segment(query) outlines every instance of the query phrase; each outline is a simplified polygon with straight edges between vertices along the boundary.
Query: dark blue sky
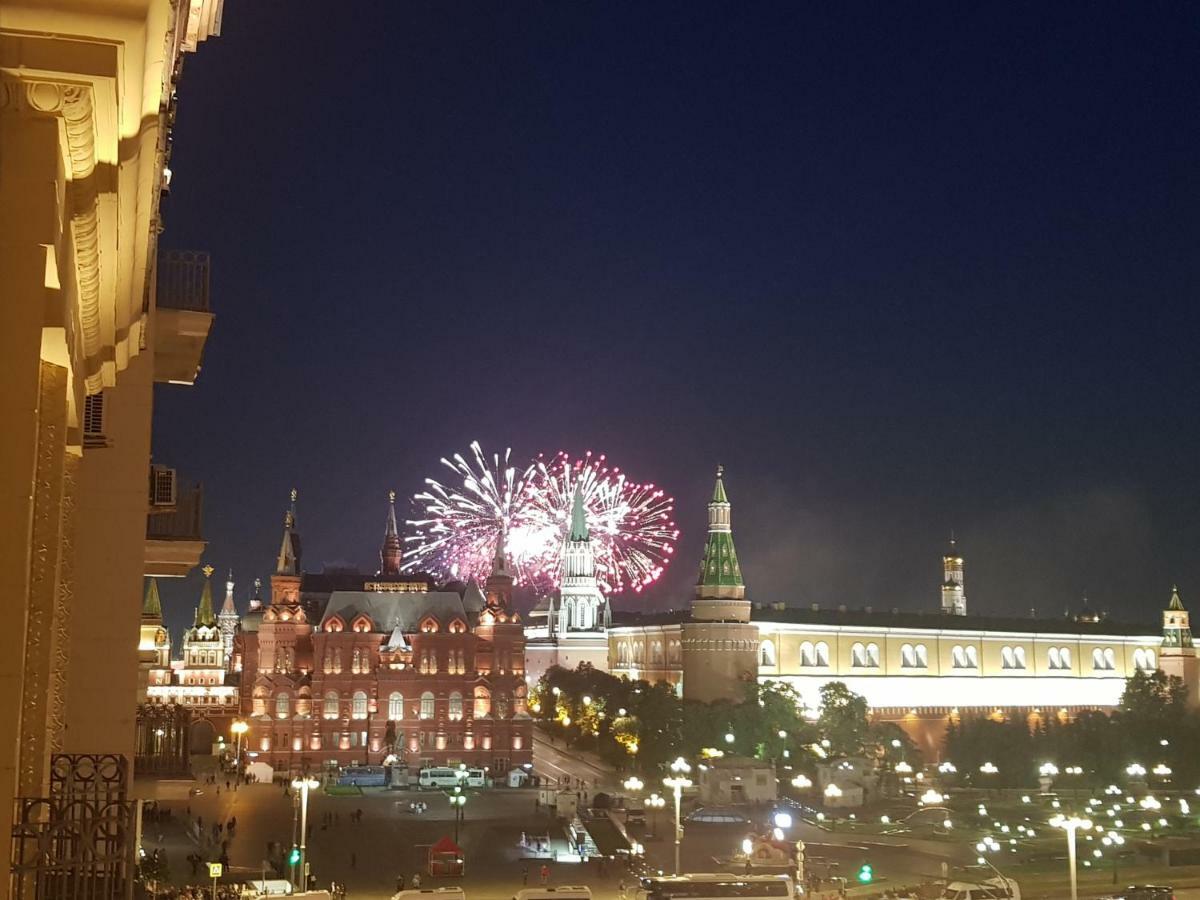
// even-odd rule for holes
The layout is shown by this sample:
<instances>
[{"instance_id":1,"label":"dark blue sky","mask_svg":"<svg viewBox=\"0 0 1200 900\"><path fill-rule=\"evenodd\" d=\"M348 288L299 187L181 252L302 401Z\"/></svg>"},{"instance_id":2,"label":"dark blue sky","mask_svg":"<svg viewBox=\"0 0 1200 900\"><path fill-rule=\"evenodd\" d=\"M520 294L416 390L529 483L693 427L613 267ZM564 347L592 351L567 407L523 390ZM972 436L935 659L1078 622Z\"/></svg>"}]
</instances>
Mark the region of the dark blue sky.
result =
<instances>
[{"instance_id":1,"label":"dark blue sky","mask_svg":"<svg viewBox=\"0 0 1200 900\"><path fill-rule=\"evenodd\" d=\"M242 591L271 568L289 488L298 486L307 569L338 561L375 566L388 488L410 496L443 456L479 438L489 449L603 451L636 478L661 483L676 496L681 537L675 566L644 602L666 607L690 596L715 464L726 464L738 549L755 600L936 609L941 549L951 528L961 537L973 612L1059 614L1084 594L1123 617L1155 620L1174 580L1200 605L1200 427L1196 396L1200 275L1200 31L1187 5L864 5L834 12L815 4L357 3L321 16L232 0L221 35L186 61L163 246L211 250L216 322L197 387L158 389L155 458L206 484L209 559L222 573L232 565ZM191 616L197 576L164 589L173 623Z\"/></svg>"}]
</instances>

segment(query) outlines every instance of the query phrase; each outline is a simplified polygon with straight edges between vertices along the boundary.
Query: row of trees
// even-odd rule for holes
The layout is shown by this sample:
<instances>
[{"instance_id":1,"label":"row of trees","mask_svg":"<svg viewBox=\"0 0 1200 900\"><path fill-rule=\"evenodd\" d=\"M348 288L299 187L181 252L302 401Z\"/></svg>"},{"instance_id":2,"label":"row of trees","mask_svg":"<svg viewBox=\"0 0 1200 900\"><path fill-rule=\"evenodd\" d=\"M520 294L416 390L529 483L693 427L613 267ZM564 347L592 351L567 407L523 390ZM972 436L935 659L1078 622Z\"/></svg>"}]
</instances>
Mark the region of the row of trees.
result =
<instances>
[{"instance_id":1,"label":"row of trees","mask_svg":"<svg viewBox=\"0 0 1200 900\"><path fill-rule=\"evenodd\" d=\"M1144 768L1151 782L1165 781L1189 789L1200 783L1200 756L1193 751L1200 740L1200 714L1187 708L1185 686L1179 678L1156 671L1149 673L1138 671L1128 681L1118 708L1111 714L1098 711L1083 711L1074 720L1062 721L1053 716L1032 723L1022 716L1003 720L983 717L962 719L949 725L945 742L945 756L957 769L960 778L984 786L1035 786L1040 767L1049 761L1060 769L1059 784L1069 785L1074 777L1082 787L1110 784L1129 777L1127 767L1136 764ZM985 773L979 770L989 762L998 771ZM1066 767L1080 767L1082 774L1068 775ZM1166 766L1156 777L1153 769Z\"/></svg>"},{"instance_id":2,"label":"row of trees","mask_svg":"<svg viewBox=\"0 0 1200 900\"><path fill-rule=\"evenodd\" d=\"M902 730L888 723L871 725L866 700L838 681L823 686L815 719L807 717L801 699L791 686L778 682L747 682L741 702L702 703L680 699L670 685L620 678L584 664L573 670L554 666L543 676L530 699L530 711L570 745L595 751L618 768L649 772L661 769L677 756L695 757L708 750L772 760L810 774L819 759L864 754L879 756L887 767L903 760L918 766L919 754Z\"/></svg>"}]
</instances>

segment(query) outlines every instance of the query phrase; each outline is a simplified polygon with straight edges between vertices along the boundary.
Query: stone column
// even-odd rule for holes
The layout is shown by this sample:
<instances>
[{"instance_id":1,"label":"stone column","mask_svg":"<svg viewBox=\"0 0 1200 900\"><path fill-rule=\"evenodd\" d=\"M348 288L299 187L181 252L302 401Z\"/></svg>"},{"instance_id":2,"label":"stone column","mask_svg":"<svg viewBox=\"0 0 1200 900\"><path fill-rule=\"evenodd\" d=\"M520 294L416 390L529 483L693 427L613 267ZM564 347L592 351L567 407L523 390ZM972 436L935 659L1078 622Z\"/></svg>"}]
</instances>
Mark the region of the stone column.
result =
<instances>
[{"instance_id":1,"label":"stone column","mask_svg":"<svg viewBox=\"0 0 1200 900\"><path fill-rule=\"evenodd\" d=\"M0 560L7 620L0 632L0 835L9 836L18 781L26 631L30 593L35 478L39 432L38 413L42 332L48 297L45 285L47 246L53 244L56 230L57 122L24 116L15 106L16 82L0 76L0 239L0 405L0 421L4 421L4 439L0 441ZM0 852L0 885L8 886L10 853Z\"/></svg>"}]
</instances>

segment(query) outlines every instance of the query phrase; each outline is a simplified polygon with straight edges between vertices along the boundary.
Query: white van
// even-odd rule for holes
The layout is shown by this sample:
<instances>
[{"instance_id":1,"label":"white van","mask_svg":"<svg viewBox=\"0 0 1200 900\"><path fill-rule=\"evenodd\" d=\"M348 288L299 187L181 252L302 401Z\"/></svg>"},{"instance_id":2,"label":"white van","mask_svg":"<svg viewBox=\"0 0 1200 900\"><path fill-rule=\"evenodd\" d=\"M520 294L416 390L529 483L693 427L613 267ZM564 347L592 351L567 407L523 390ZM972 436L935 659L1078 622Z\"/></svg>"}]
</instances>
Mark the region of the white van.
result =
<instances>
[{"instance_id":1,"label":"white van","mask_svg":"<svg viewBox=\"0 0 1200 900\"><path fill-rule=\"evenodd\" d=\"M513 900L591 900L592 892L588 886L581 885L577 886L564 885L555 887L548 887L526 888L519 891L515 894Z\"/></svg>"},{"instance_id":2,"label":"white van","mask_svg":"<svg viewBox=\"0 0 1200 900\"><path fill-rule=\"evenodd\" d=\"M1018 884L1014 879L996 877L980 883L950 882L944 888L939 900L1021 900L1021 894Z\"/></svg>"},{"instance_id":3,"label":"white van","mask_svg":"<svg viewBox=\"0 0 1200 900\"><path fill-rule=\"evenodd\" d=\"M481 768L468 768L465 782L466 786L473 788L484 788L488 786L488 779L486 771Z\"/></svg>"},{"instance_id":4,"label":"white van","mask_svg":"<svg viewBox=\"0 0 1200 900\"><path fill-rule=\"evenodd\" d=\"M428 889L406 889L393 894L391 900L466 900L464 890L459 887L441 887Z\"/></svg>"},{"instance_id":5,"label":"white van","mask_svg":"<svg viewBox=\"0 0 1200 900\"><path fill-rule=\"evenodd\" d=\"M433 767L420 769L418 777L418 787L423 788L451 788L460 784L456 770L448 767Z\"/></svg>"}]
</instances>

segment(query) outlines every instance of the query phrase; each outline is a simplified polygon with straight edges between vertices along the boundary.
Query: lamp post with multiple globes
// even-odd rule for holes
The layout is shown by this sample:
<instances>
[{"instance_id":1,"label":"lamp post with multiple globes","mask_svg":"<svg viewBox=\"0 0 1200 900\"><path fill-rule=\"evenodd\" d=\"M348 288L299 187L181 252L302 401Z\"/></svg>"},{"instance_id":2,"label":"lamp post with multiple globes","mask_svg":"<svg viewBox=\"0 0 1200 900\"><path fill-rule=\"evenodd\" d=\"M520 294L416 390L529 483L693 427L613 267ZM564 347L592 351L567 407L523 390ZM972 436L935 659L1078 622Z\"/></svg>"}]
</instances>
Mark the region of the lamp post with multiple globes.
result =
<instances>
[{"instance_id":1,"label":"lamp post with multiple globes","mask_svg":"<svg viewBox=\"0 0 1200 900\"><path fill-rule=\"evenodd\" d=\"M691 770L691 766L680 756L670 766L672 775L663 778L663 784L667 787L672 789L674 797L675 825L675 860L674 871L675 875L680 875L680 855L681 849L682 827L680 815L682 789L692 786L692 781L687 777Z\"/></svg>"},{"instance_id":2,"label":"lamp post with multiple globes","mask_svg":"<svg viewBox=\"0 0 1200 900\"><path fill-rule=\"evenodd\" d=\"M301 891L308 890L307 849L306 845L307 829L307 812L309 791L319 786L319 782L311 776L304 775L292 780L292 787L299 792L300 802L299 862L298 867L300 886Z\"/></svg>"}]
</instances>

